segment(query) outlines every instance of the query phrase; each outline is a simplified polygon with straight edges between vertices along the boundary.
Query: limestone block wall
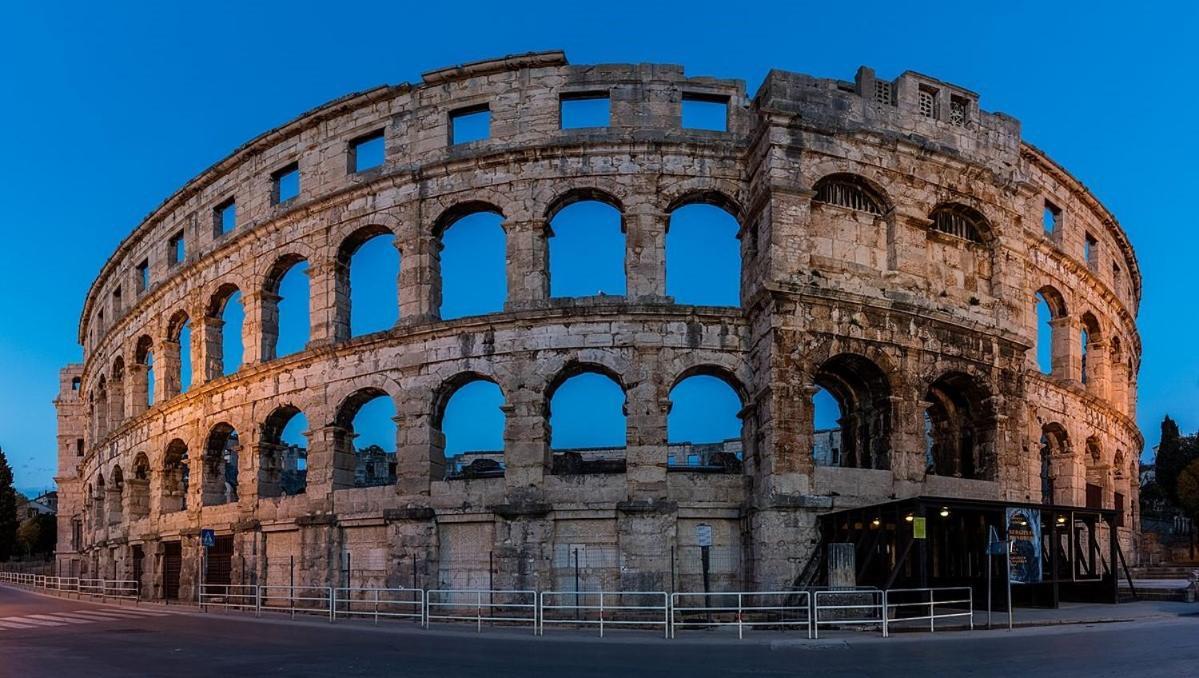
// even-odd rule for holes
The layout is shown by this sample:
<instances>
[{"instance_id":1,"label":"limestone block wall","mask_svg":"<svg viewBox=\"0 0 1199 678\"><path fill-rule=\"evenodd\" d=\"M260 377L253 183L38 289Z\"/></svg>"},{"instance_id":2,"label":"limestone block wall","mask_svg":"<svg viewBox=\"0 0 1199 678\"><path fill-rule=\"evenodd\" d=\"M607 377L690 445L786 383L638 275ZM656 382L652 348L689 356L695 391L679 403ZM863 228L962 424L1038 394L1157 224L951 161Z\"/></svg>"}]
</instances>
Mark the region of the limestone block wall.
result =
<instances>
[{"instance_id":1,"label":"limestone block wall","mask_svg":"<svg viewBox=\"0 0 1199 678\"><path fill-rule=\"evenodd\" d=\"M573 587L577 570L586 589L693 590L703 585L695 560L697 525L712 527L715 585L727 589L787 586L811 554L818 512L922 494L1038 502L1050 480L1054 502L1083 505L1096 485L1106 506L1136 507L1135 461L1143 444L1133 420L1140 347L1135 321L1141 282L1133 251L1116 221L1077 180L1021 138L1016 119L980 110L976 93L909 71L888 82L864 67L852 83L773 71L752 99L739 81L687 76L679 65L574 65L551 51L427 72L420 83L381 87L335 100L251 141L169 198L122 242L89 289L78 331L86 361L66 370L59 406L61 519L83 524L79 554L60 542L60 557L89 573L134 577L132 549L141 547L143 589L164 596L169 547L180 550L179 597L192 596L199 577L201 527L234 536L230 578L243 583L542 589ZM609 374L626 393L627 443L623 473L555 474L547 418L548 400L562 379L581 370ZM674 210L697 201L726 209L740 223L741 304L727 308L678 304L666 292L666 233ZM580 199L598 199L620 210L626 243L626 295L564 299L549 296L548 240L556 211ZM719 376L741 396L743 470L733 475L667 468L666 418L672 386L694 373ZM502 215L509 290L503 310L481 316L441 320L440 234L459 216L482 210ZM453 389L475 378L493 381L504 394L504 476L446 480L440 410ZM393 235L400 254L395 327L350 338L347 252L377 233ZM389 396L397 410L396 484L354 488L346 420L366 395ZM303 494L277 497L269 489L272 414L295 409L309 421L308 484ZM298 260L309 264L311 340L299 354L275 357L277 278ZM819 387L834 393L842 407L843 464L818 467L812 456L812 396ZM1037 371L1035 293L1049 288L1061 299L1053 374ZM242 294L244 365L222 377L220 309L234 290ZM612 115L606 128L560 129L560 101L580 94L608 96ZM204 461L213 432L236 430L237 487L224 488L220 465ZM725 103L725 130L687 129L680 120L685 100ZM452 144L454 114L483 107L491 114L487 139ZM356 140L381 132L386 150L382 166L356 173L348 159ZM180 327L190 324L193 385L180 394ZM299 196L280 202L272 178L291 166L300 172ZM233 201L237 228L221 234L215 211ZM1047 203L1061 215L1052 233L1041 226ZM1085 365L1075 336L1085 327L1090 338Z\"/></svg>"}]
</instances>

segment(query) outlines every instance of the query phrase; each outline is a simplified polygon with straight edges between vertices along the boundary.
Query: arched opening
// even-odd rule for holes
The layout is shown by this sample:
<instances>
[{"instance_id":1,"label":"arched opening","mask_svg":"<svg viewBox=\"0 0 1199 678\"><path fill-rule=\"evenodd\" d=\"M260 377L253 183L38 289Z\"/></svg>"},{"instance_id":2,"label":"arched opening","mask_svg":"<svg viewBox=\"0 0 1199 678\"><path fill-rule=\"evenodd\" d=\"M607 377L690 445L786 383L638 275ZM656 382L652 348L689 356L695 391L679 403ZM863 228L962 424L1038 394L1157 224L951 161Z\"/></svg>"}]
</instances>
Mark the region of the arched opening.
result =
<instances>
[{"instance_id":1,"label":"arched opening","mask_svg":"<svg viewBox=\"0 0 1199 678\"><path fill-rule=\"evenodd\" d=\"M1087 438L1085 445L1086 449L1086 486L1085 491L1087 508L1111 508L1106 501L1106 492L1108 488L1109 476L1108 478L1109 468L1104 462L1102 446L1098 437L1093 435Z\"/></svg>"},{"instance_id":2,"label":"arched opening","mask_svg":"<svg viewBox=\"0 0 1199 678\"><path fill-rule=\"evenodd\" d=\"M244 353L243 338L244 311L240 290L232 284L225 284L219 288L210 301L205 336L205 349L207 378L214 379L237 372L242 365Z\"/></svg>"},{"instance_id":3,"label":"arched opening","mask_svg":"<svg viewBox=\"0 0 1199 678\"><path fill-rule=\"evenodd\" d=\"M1122 413L1128 413L1129 373L1122 339L1117 334L1111 337L1109 362L1111 369L1110 379L1111 401L1114 407Z\"/></svg>"},{"instance_id":4,"label":"arched opening","mask_svg":"<svg viewBox=\"0 0 1199 678\"><path fill-rule=\"evenodd\" d=\"M363 228L348 237L339 248L336 277L337 291L337 306L336 333L338 341L391 329L399 319L398 280L401 262L400 252L396 249L394 234L385 227L376 225Z\"/></svg>"},{"instance_id":5,"label":"arched opening","mask_svg":"<svg viewBox=\"0 0 1199 678\"><path fill-rule=\"evenodd\" d=\"M1047 286L1040 289L1036 294L1036 357L1038 367L1042 373L1057 375L1065 358L1060 337L1061 319L1066 318L1066 307L1062 295L1054 288Z\"/></svg>"},{"instance_id":6,"label":"arched opening","mask_svg":"<svg viewBox=\"0 0 1199 678\"><path fill-rule=\"evenodd\" d=\"M119 525L123 520L124 492L124 481L123 472L119 465L113 467L110 477L110 484L106 501L108 509L108 525Z\"/></svg>"},{"instance_id":7,"label":"arched opening","mask_svg":"<svg viewBox=\"0 0 1199 678\"><path fill-rule=\"evenodd\" d=\"M458 377L445 385L434 424L435 434L434 447L442 446L441 455L434 451L431 456L435 459L441 456L445 459L447 478L472 478L502 477L504 473L504 396L498 385L485 377L472 374Z\"/></svg>"},{"instance_id":8,"label":"arched opening","mask_svg":"<svg viewBox=\"0 0 1199 678\"><path fill-rule=\"evenodd\" d=\"M144 453L138 453L134 460L132 468L132 477L125 482L129 488L129 508L130 518L135 520L148 516L150 511L150 466L148 456Z\"/></svg>"},{"instance_id":9,"label":"arched opening","mask_svg":"<svg viewBox=\"0 0 1199 678\"><path fill-rule=\"evenodd\" d=\"M625 393L617 376L598 366L576 365L564 371L550 388L548 399L549 437L554 474L623 473L626 465L627 428L625 410Z\"/></svg>"},{"instance_id":10,"label":"arched opening","mask_svg":"<svg viewBox=\"0 0 1199 678\"><path fill-rule=\"evenodd\" d=\"M816 194L813 201L818 203L832 205L875 215L883 215L887 210L887 202L880 191L862 177L849 173L835 173L822 178L814 186Z\"/></svg>"},{"instance_id":11,"label":"arched opening","mask_svg":"<svg viewBox=\"0 0 1199 678\"><path fill-rule=\"evenodd\" d=\"M739 237L740 226L733 214L712 204L690 203L679 207L671 212L666 237L666 293L678 303L687 304L721 306L740 306L741 256Z\"/></svg>"},{"instance_id":12,"label":"arched opening","mask_svg":"<svg viewBox=\"0 0 1199 678\"><path fill-rule=\"evenodd\" d=\"M125 386L126 376L125 363L122 356L117 356L114 360L110 374L111 378L108 391L111 395L109 402L109 419L114 427L119 426L124 420L126 416L125 409Z\"/></svg>"},{"instance_id":13,"label":"arched opening","mask_svg":"<svg viewBox=\"0 0 1199 678\"><path fill-rule=\"evenodd\" d=\"M101 375L97 383L95 394L94 413L94 424L97 441L104 438L108 434L109 410L110 407L108 397L107 380L105 376Z\"/></svg>"},{"instance_id":14,"label":"arched opening","mask_svg":"<svg viewBox=\"0 0 1199 678\"><path fill-rule=\"evenodd\" d=\"M440 239L441 303L439 311L441 319L448 319L485 314L502 311L507 297L506 240L502 215L486 207L455 218L442 226L439 235Z\"/></svg>"},{"instance_id":15,"label":"arched opening","mask_svg":"<svg viewBox=\"0 0 1199 678\"><path fill-rule=\"evenodd\" d=\"M395 406L390 396L380 389L367 388L356 392L343 403L337 416L334 444L334 489L394 485L397 478L397 430Z\"/></svg>"},{"instance_id":16,"label":"arched opening","mask_svg":"<svg viewBox=\"0 0 1199 678\"><path fill-rule=\"evenodd\" d=\"M164 396L168 399L176 395L185 393L190 389L192 382L192 361L191 328L190 320L186 313L181 311L174 316L168 326L167 338L164 348L164 368L166 372L164 380L165 390Z\"/></svg>"},{"instance_id":17,"label":"arched opening","mask_svg":"<svg viewBox=\"0 0 1199 678\"><path fill-rule=\"evenodd\" d=\"M989 241L991 237L991 228L986 218L977 209L958 203L943 203L935 208L929 217L934 230L940 233L962 239L977 244L983 244Z\"/></svg>"},{"instance_id":18,"label":"arched opening","mask_svg":"<svg viewBox=\"0 0 1199 678\"><path fill-rule=\"evenodd\" d=\"M160 502L160 513L168 513L187 509L190 472L190 465L187 445L180 439L175 438L168 444L163 461L163 471Z\"/></svg>"},{"instance_id":19,"label":"arched opening","mask_svg":"<svg viewBox=\"0 0 1199 678\"><path fill-rule=\"evenodd\" d=\"M240 448L238 432L230 425L223 422L213 427L206 441L204 453L202 487L202 503L205 507L238 502L238 460Z\"/></svg>"},{"instance_id":20,"label":"arched opening","mask_svg":"<svg viewBox=\"0 0 1199 678\"><path fill-rule=\"evenodd\" d=\"M1060 423L1053 422L1045 424L1042 428L1040 456L1041 500L1043 504L1057 504L1058 486L1057 480L1060 473L1060 466L1069 460L1070 454L1069 439L1065 429Z\"/></svg>"},{"instance_id":21,"label":"arched opening","mask_svg":"<svg viewBox=\"0 0 1199 678\"><path fill-rule=\"evenodd\" d=\"M137 400L137 406L140 411L153 406L155 402L155 365L153 340L148 336L142 336L139 340L136 348L135 357L138 367L134 395Z\"/></svg>"},{"instance_id":22,"label":"arched opening","mask_svg":"<svg viewBox=\"0 0 1199 678\"><path fill-rule=\"evenodd\" d=\"M263 425L259 453L258 493L260 498L300 495L306 491L308 460L308 423L304 413L290 404L275 409L267 418Z\"/></svg>"},{"instance_id":23,"label":"arched opening","mask_svg":"<svg viewBox=\"0 0 1199 678\"><path fill-rule=\"evenodd\" d=\"M740 413L743 406L742 398L725 377L706 373L697 373L679 380L670 392L670 407L667 419L667 469L672 470L742 473L745 456Z\"/></svg>"},{"instance_id":24,"label":"arched opening","mask_svg":"<svg viewBox=\"0 0 1199 678\"><path fill-rule=\"evenodd\" d=\"M618 203L604 196L589 193L573 195L558 202L563 206L551 213L548 242L550 297L621 296L626 295L626 278L625 263L626 249L623 219Z\"/></svg>"},{"instance_id":25,"label":"arched opening","mask_svg":"<svg viewBox=\"0 0 1199 678\"><path fill-rule=\"evenodd\" d=\"M840 354L824 362L813 376L812 413L813 459L816 465L889 470L892 417L891 389L885 373L869 359L856 354Z\"/></svg>"},{"instance_id":26,"label":"arched opening","mask_svg":"<svg viewBox=\"0 0 1199 678\"><path fill-rule=\"evenodd\" d=\"M936 475L987 480L993 479L994 469L995 424L989 402L990 394L979 382L966 374L954 372L942 376L930 385L924 398L928 405L925 412L926 436L926 473Z\"/></svg>"},{"instance_id":27,"label":"arched opening","mask_svg":"<svg viewBox=\"0 0 1199 678\"><path fill-rule=\"evenodd\" d=\"M1097 379L1100 370L1099 351L1099 346L1102 339L1101 328L1097 319L1091 312L1084 312L1080 320L1081 327L1079 335L1080 345L1080 381L1087 386L1089 391L1095 391L1098 387Z\"/></svg>"},{"instance_id":28,"label":"arched opening","mask_svg":"<svg viewBox=\"0 0 1199 678\"><path fill-rule=\"evenodd\" d=\"M93 496L94 497L93 514L93 526L96 530L107 526L108 517L105 508L107 491L104 477L101 472L95 480Z\"/></svg>"},{"instance_id":29,"label":"arched opening","mask_svg":"<svg viewBox=\"0 0 1199 678\"><path fill-rule=\"evenodd\" d=\"M308 262L299 256L289 255L279 259L265 279L262 301L263 360L270 360L303 351L308 344L310 332L309 289Z\"/></svg>"}]
</instances>

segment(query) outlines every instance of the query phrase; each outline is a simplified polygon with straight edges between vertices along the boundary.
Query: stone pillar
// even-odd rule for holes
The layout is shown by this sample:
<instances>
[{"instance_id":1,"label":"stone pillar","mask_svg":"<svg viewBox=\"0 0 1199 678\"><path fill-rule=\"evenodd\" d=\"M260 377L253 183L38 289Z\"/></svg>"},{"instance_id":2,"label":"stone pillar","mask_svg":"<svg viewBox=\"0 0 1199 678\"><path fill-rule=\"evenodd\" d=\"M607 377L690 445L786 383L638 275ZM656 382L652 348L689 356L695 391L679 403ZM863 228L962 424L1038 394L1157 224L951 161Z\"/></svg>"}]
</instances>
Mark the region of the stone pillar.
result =
<instances>
[{"instance_id":1,"label":"stone pillar","mask_svg":"<svg viewBox=\"0 0 1199 678\"><path fill-rule=\"evenodd\" d=\"M384 519L387 525L388 543L390 547L390 555L387 572L387 586L394 588L432 589L438 587L438 562L439 542L434 510L429 508L384 509Z\"/></svg>"},{"instance_id":2,"label":"stone pillar","mask_svg":"<svg viewBox=\"0 0 1199 678\"><path fill-rule=\"evenodd\" d=\"M129 520L133 520L145 517L150 514L149 495L150 480L146 479L131 478L125 481L126 490L125 505L124 511Z\"/></svg>"},{"instance_id":3,"label":"stone pillar","mask_svg":"<svg viewBox=\"0 0 1199 678\"><path fill-rule=\"evenodd\" d=\"M1061 374L1061 376L1068 379L1077 384L1082 384L1082 357L1080 331L1081 327L1077 320L1071 317L1062 319L1061 327L1063 331L1065 347L1062 360L1068 361L1069 371ZM1054 366L1055 374L1058 361L1057 352L1055 347ZM1055 337L1055 345L1056 347L1057 326L1053 324Z\"/></svg>"},{"instance_id":4,"label":"stone pillar","mask_svg":"<svg viewBox=\"0 0 1199 678\"><path fill-rule=\"evenodd\" d=\"M223 353L222 336L225 323L222 319L204 316L201 320L199 330L199 349L193 357L193 381L198 385L221 377L223 373Z\"/></svg>"},{"instance_id":5,"label":"stone pillar","mask_svg":"<svg viewBox=\"0 0 1199 678\"><path fill-rule=\"evenodd\" d=\"M168 340L160 343L159 354L158 358L159 362L156 368L156 375L161 383L161 387L156 390L156 401L164 401L178 395L181 391L181 354L179 341Z\"/></svg>"},{"instance_id":6,"label":"stone pillar","mask_svg":"<svg viewBox=\"0 0 1199 678\"><path fill-rule=\"evenodd\" d=\"M127 413L131 417L136 417L148 410L148 395L150 386L148 366L141 363L133 363L128 366L127 371L129 384L128 388L129 394Z\"/></svg>"},{"instance_id":7,"label":"stone pillar","mask_svg":"<svg viewBox=\"0 0 1199 678\"><path fill-rule=\"evenodd\" d=\"M1103 341L1091 340L1088 347L1086 360L1087 368L1087 379L1086 386L1087 392L1100 398L1106 398L1108 394L1107 355L1107 344Z\"/></svg>"},{"instance_id":8,"label":"stone pillar","mask_svg":"<svg viewBox=\"0 0 1199 678\"><path fill-rule=\"evenodd\" d=\"M495 507L496 519L493 542L491 546L494 562L493 587L500 590L552 590L552 563L554 536L554 521L548 517L552 507L547 504L532 502Z\"/></svg>"},{"instance_id":9,"label":"stone pillar","mask_svg":"<svg viewBox=\"0 0 1199 678\"><path fill-rule=\"evenodd\" d=\"M552 469L551 451L549 445L549 434L544 393L530 385L523 384L506 394L504 438L505 462L505 482L509 501L540 501L544 491L544 478ZM533 364L522 365L522 371L533 372Z\"/></svg>"},{"instance_id":10,"label":"stone pillar","mask_svg":"<svg viewBox=\"0 0 1199 678\"><path fill-rule=\"evenodd\" d=\"M338 266L334 260L311 261L305 273L309 278L309 306L310 326L307 346L311 348L330 345L338 339L339 330L338 305L340 301L337 282ZM348 316L347 318L347 339L348 337Z\"/></svg>"},{"instance_id":11,"label":"stone pillar","mask_svg":"<svg viewBox=\"0 0 1199 678\"><path fill-rule=\"evenodd\" d=\"M1128 374L1127 365L1120 361L1112 360L1110 364L1109 386L1110 402L1117 411L1127 414L1129 410L1128 403Z\"/></svg>"},{"instance_id":12,"label":"stone pillar","mask_svg":"<svg viewBox=\"0 0 1199 678\"><path fill-rule=\"evenodd\" d=\"M336 516L328 514L301 516L295 521L300 531L300 552L297 556L297 585L317 587L337 586L340 562L341 542Z\"/></svg>"},{"instance_id":13,"label":"stone pillar","mask_svg":"<svg viewBox=\"0 0 1199 678\"><path fill-rule=\"evenodd\" d=\"M1056 377L1075 380L1079 380L1074 369L1075 355L1078 351L1077 343L1074 339L1076 328L1071 318L1067 317L1052 318L1049 323L1051 330L1051 374Z\"/></svg>"},{"instance_id":14,"label":"stone pillar","mask_svg":"<svg viewBox=\"0 0 1199 678\"><path fill-rule=\"evenodd\" d=\"M190 528L181 534L181 550L182 556L181 569L179 577L179 599L182 603L195 601L197 589L200 581L203 552L199 537L199 528Z\"/></svg>"},{"instance_id":15,"label":"stone pillar","mask_svg":"<svg viewBox=\"0 0 1199 678\"><path fill-rule=\"evenodd\" d=\"M623 216L623 224L625 232L626 251L625 266L627 279L626 286L626 295L629 300L639 302L667 302L665 274L665 248L667 216L650 204L641 204L628 207Z\"/></svg>"},{"instance_id":16,"label":"stone pillar","mask_svg":"<svg viewBox=\"0 0 1199 678\"><path fill-rule=\"evenodd\" d=\"M139 409L129 403L136 403L136 397L130 398L130 392L135 388L126 388L125 380L114 378L108 384L108 409L107 418L109 431L118 428L123 422L127 413L134 417L146 408ZM135 384L137 383L133 376L132 368L129 375L129 381Z\"/></svg>"},{"instance_id":17,"label":"stone pillar","mask_svg":"<svg viewBox=\"0 0 1199 678\"><path fill-rule=\"evenodd\" d=\"M924 414L930 403L918 398L913 391L902 396L894 395L890 398L893 415L891 423L891 467L896 483L899 496L916 496L921 494L921 486L925 477L927 452L924 431Z\"/></svg>"},{"instance_id":18,"label":"stone pillar","mask_svg":"<svg viewBox=\"0 0 1199 678\"><path fill-rule=\"evenodd\" d=\"M430 490L430 481L434 479L440 480L445 478L444 433L434 428L429 401L409 394L401 402L395 419L396 427L396 493L406 497L428 497Z\"/></svg>"},{"instance_id":19,"label":"stone pillar","mask_svg":"<svg viewBox=\"0 0 1199 678\"><path fill-rule=\"evenodd\" d=\"M662 370L658 369L656 355L644 353L635 361L637 374L629 376L629 381L634 384L626 393L625 409L626 421L626 478L629 501L647 501L664 500L667 495L667 415L670 409L668 387L661 382Z\"/></svg>"},{"instance_id":20,"label":"stone pillar","mask_svg":"<svg viewBox=\"0 0 1199 678\"><path fill-rule=\"evenodd\" d=\"M504 310L517 310L536 306L545 302L549 295L548 238L549 224L544 220L526 221L505 221L503 225L506 237L507 299Z\"/></svg>"},{"instance_id":21,"label":"stone pillar","mask_svg":"<svg viewBox=\"0 0 1199 678\"><path fill-rule=\"evenodd\" d=\"M324 501L332 505L332 492L337 489L350 488L354 487L354 458L351 446L350 433L343 427L332 424L327 426L314 429L307 434L308 444L308 465L306 493L310 502Z\"/></svg>"},{"instance_id":22,"label":"stone pillar","mask_svg":"<svg viewBox=\"0 0 1199 678\"><path fill-rule=\"evenodd\" d=\"M243 294L246 321L243 330L244 362L248 365L274 360L277 356L277 347L279 336L279 313L278 306L281 296L274 292L260 291L253 294Z\"/></svg>"},{"instance_id":23,"label":"stone pillar","mask_svg":"<svg viewBox=\"0 0 1199 678\"><path fill-rule=\"evenodd\" d=\"M417 237L401 261L399 280L399 294L400 318L403 323L417 323L439 318L439 312L441 303L440 258L441 244L440 239L428 234L423 234Z\"/></svg>"}]
</instances>

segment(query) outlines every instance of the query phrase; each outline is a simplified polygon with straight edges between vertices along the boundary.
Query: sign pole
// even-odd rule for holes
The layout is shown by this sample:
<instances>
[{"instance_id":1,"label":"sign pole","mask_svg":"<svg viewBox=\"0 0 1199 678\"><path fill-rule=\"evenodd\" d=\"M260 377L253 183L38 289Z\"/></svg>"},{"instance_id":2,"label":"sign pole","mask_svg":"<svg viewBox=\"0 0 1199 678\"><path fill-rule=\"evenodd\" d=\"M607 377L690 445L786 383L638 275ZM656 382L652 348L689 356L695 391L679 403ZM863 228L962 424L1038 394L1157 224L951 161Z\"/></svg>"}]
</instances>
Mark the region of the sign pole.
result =
<instances>
[{"instance_id":1,"label":"sign pole","mask_svg":"<svg viewBox=\"0 0 1199 678\"><path fill-rule=\"evenodd\" d=\"M1008 552L1006 560L1007 578L1007 595L1008 617L1008 626L1009 632L1013 627L1013 617L1011 587L1011 560L1010 556L1013 543L1010 539L1007 543Z\"/></svg>"},{"instance_id":2,"label":"sign pole","mask_svg":"<svg viewBox=\"0 0 1199 678\"><path fill-rule=\"evenodd\" d=\"M988 547L987 558L987 574L986 578L987 584L987 628L989 631L992 627L992 594L993 584L992 571L993 555Z\"/></svg>"}]
</instances>

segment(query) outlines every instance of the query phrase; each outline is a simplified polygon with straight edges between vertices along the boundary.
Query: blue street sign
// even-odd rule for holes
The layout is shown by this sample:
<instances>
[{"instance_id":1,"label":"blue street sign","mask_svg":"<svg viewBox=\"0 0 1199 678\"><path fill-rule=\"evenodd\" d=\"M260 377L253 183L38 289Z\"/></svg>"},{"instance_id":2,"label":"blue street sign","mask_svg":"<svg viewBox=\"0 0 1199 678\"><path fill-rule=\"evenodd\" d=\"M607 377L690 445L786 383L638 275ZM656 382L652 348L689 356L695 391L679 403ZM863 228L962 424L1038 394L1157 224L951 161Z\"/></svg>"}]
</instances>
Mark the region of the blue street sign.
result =
<instances>
[{"instance_id":1,"label":"blue street sign","mask_svg":"<svg viewBox=\"0 0 1199 678\"><path fill-rule=\"evenodd\" d=\"M201 530L201 540L203 548L210 548L215 546L215 531L212 529L205 529L207 528Z\"/></svg>"}]
</instances>

